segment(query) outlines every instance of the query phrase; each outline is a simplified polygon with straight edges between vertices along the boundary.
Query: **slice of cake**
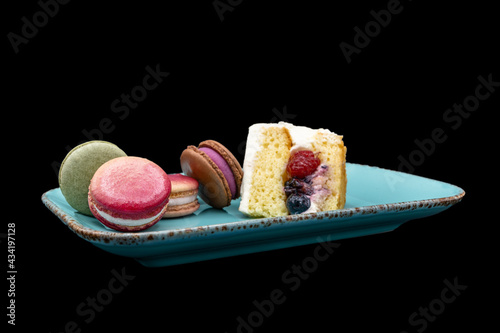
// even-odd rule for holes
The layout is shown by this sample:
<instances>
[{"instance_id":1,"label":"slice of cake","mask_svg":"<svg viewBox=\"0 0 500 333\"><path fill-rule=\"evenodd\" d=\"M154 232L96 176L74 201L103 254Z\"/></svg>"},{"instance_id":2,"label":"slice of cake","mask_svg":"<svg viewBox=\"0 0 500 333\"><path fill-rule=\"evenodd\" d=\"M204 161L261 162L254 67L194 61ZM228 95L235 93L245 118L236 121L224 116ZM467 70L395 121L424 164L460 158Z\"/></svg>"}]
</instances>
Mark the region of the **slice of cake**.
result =
<instances>
[{"instance_id":1,"label":"slice of cake","mask_svg":"<svg viewBox=\"0 0 500 333\"><path fill-rule=\"evenodd\" d=\"M296 126L283 122L276 124L254 124L249 129L243 167L243 179L241 189L241 200L239 211L253 217L273 217L304 213L310 213L343 208L345 203L346 183L345 161L346 149L340 136L326 129L313 129L302 126Z\"/></svg>"}]
</instances>

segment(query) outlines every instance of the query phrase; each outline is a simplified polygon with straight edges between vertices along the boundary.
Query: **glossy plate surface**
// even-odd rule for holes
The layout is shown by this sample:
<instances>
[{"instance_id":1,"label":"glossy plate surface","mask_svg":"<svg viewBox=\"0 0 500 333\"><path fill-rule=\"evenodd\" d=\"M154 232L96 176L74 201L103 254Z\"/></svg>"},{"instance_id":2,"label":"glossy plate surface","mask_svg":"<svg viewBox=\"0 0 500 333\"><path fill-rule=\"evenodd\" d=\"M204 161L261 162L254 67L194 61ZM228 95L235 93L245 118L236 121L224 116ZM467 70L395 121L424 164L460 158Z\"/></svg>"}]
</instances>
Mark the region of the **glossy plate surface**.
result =
<instances>
[{"instance_id":1,"label":"glossy plate surface","mask_svg":"<svg viewBox=\"0 0 500 333\"><path fill-rule=\"evenodd\" d=\"M201 205L200 209L191 215L174 219L163 219L151 228L135 233L113 231L102 225L97 219L78 213L65 200L59 188L50 190L43 194L42 202L77 235L98 247L111 253L134 258L146 266L166 266L314 243L361 236L383 232L392 231L406 221L436 214L459 202L465 194L461 188L442 182L404 173L363 165L347 163L347 173L348 183L345 209L309 214L302 214L275 218L251 219L238 211L239 200L234 200L230 206L222 210L214 209L200 201Z\"/></svg>"}]
</instances>

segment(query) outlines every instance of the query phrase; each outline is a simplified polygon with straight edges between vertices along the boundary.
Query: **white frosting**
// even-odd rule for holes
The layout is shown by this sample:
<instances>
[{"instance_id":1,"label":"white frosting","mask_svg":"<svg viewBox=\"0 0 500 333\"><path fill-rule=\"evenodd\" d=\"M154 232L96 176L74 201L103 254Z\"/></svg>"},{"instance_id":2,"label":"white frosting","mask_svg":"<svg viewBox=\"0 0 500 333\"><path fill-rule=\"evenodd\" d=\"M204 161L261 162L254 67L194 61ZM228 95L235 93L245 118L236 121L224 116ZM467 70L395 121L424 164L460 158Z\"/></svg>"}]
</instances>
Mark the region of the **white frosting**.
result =
<instances>
[{"instance_id":1,"label":"white frosting","mask_svg":"<svg viewBox=\"0 0 500 333\"><path fill-rule=\"evenodd\" d=\"M339 138L336 134L327 129L319 128L321 129L313 129L303 126L296 126L292 124L284 122L280 122L277 124L287 128L290 134L292 141L292 146L291 151L292 153L297 150L313 150L312 144L315 140L315 136L318 132L329 136L329 140L338 140Z\"/></svg>"},{"instance_id":2,"label":"white frosting","mask_svg":"<svg viewBox=\"0 0 500 333\"><path fill-rule=\"evenodd\" d=\"M100 215L106 220L112 223L116 224L130 227L143 225L151 222L159 217L163 212L163 210L158 214L150 218L142 219L129 219L117 218L110 215L102 211L100 211L94 204L94 207L99 214Z\"/></svg>"},{"instance_id":3,"label":"white frosting","mask_svg":"<svg viewBox=\"0 0 500 333\"><path fill-rule=\"evenodd\" d=\"M295 126L288 123L280 122L280 124L287 128L290 134L292 141L292 145L291 152L298 150L312 150L312 144L314 140L314 136L316 133L316 131L310 128L302 126Z\"/></svg>"},{"instance_id":4,"label":"white frosting","mask_svg":"<svg viewBox=\"0 0 500 333\"><path fill-rule=\"evenodd\" d=\"M313 129L303 126L298 126L285 122L279 122L278 124L274 123L258 123L250 126L248 135L243 167L243 178L241 188L241 200L239 210L244 213L248 213L248 206L249 200L246 195L246 192L250 193L251 181L251 176L254 168L256 155L261 150L262 135L263 128L276 127L284 127L288 129L292 142L291 152L298 150L312 150L312 145L315 140L315 135L318 133L322 133L328 135L330 140L340 140L340 137L327 129Z\"/></svg>"},{"instance_id":5,"label":"white frosting","mask_svg":"<svg viewBox=\"0 0 500 333\"><path fill-rule=\"evenodd\" d=\"M276 126L276 124L255 124L249 127L249 130L247 138L243 167L243 175L242 184L240 189L241 199L239 210L244 213L248 213L248 206L249 200L246 195L247 192L250 193L251 185L251 179L250 175L252 175L255 163L255 158L261 147L262 129L272 126Z\"/></svg>"},{"instance_id":6,"label":"white frosting","mask_svg":"<svg viewBox=\"0 0 500 333\"><path fill-rule=\"evenodd\" d=\"M177 198L171 198L169 201L169 206L174 206L186 204L194 201L197 197L197 193L194 194L189 196Z\"/></svg>"}]
</instances>

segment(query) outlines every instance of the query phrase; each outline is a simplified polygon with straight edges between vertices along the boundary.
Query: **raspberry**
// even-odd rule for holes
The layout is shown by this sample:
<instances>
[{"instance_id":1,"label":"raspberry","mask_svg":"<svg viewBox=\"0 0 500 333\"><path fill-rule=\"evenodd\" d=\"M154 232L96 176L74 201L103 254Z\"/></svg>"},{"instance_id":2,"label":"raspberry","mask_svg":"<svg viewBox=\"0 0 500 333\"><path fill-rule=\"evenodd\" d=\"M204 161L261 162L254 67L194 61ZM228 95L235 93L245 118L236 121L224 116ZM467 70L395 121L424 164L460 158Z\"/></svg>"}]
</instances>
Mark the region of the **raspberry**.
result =
<instances>
[{"instance_id":1,"label":"raspberry","mask_svg":"<svg viewBox=\"0 0 500 333\"><path fill-rule=\"evenodd\" d=\"M298 178L304 178L314 172L320 164L321 162L319 158L315 156L314 152L307 150L299 151L293 154L290 158L287 166L287 170L290 176Z\"/></svg>"}]
</instances>

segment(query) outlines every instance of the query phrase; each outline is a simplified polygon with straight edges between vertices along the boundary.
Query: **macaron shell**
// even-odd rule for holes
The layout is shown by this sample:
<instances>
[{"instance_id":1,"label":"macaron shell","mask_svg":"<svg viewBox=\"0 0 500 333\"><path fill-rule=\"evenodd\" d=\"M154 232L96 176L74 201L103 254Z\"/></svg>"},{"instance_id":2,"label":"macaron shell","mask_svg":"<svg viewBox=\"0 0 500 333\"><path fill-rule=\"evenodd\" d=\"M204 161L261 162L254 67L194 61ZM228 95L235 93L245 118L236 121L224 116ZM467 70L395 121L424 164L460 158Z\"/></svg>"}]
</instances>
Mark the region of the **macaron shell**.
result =
<instances>
[{"instance_id":1,"label":"macaron shell","mask_svg":"<svg viewBox=\"0 0 500 333\"><path fill-rule=\"evenodd\" d=\"M234 177L232 172L229 166L225 160L214 150L210 148L206 147L198 148L198 149L206 154L217 166L222 173L230 189L231 194L234 199L237 193L237 189Z\"/></svg>"},{"instance_id":2,"label":"macaron shell","mask_svg":"<svg viewBox=\"0 0 500 333\"><path fill-rule=\"evenodd\" d=\"M172 197L175 193L187 191L196 190L198 189L199 184L197 180L191 177L186 176L181 174L168 174L169 178L171 182L171 195Z\"/></svg>"},{"instance_id":3,"label":"macaron shell","mask_svg":"<svg viewBox=\"0 0 500 333\"><path fill-rule=\"evenodd\" d=\"M243 171L239 162L234 156L225 146L218 142L213 140L205 140L199 144L198 148L209 148L215 151L224 159L231 169L237 189L235 195L232 199L240 198L240 192L243 175Z\"/></svg>"},{"instance_id":4,"label":"macaron shell","mask_svg":"<svg viewBox=\"0 0 500 333\"><path fill-rule=\"evenodd\" d=\"M180 159L183 172L188 176L196 179L199 183L199 191L198 195L208 204L215 208L222 208L230 205L232 197L229 187L222 172L206 154L194 146L188 146L183 152Z\"/></svg>"},{"instance_id":5,"label":"macaron shell","mask_svg":"<svg viewBox=\"0 0 500 333\"><path fill-rule=\"evenodd\" d=\"M169 205L163 216L163 218L174 218L188 215L193 213L197 210L199 209L200 205L197 199L195 201L185 204L181 205L171 206Z\"/></svg>"},{"instance_id":6,"label":"macaron shell","mask_svg":"<svg viewBox=\"0 0 500 333\"><path fill-rule=\"evenodd\" d=\"M93 216L88 204L87 196L91 179L100 166L106 162L115 158L120 157L127 156L125 152L115 145L105 141L96 140L86 142L75 147L67 154L60 167L58 178L58 182L62 193L69 205L81 213L89 216Z\"/></svg>"},{"instance_id":7,"label":"macaron shell","mask_svg":"<svg viewBox=\"0 0 500 333\"><path fill-rule=\"evenodd\" d=\"M88 195L104 210L111 215L119 217L126 215L130 218L137 219L155 215L167 204L171 191L171 183L167 174L157 165L151 161L138 157L120 157L109 161L102 165L95 173L91 181Z\"/></svg>"}]
</instances>

